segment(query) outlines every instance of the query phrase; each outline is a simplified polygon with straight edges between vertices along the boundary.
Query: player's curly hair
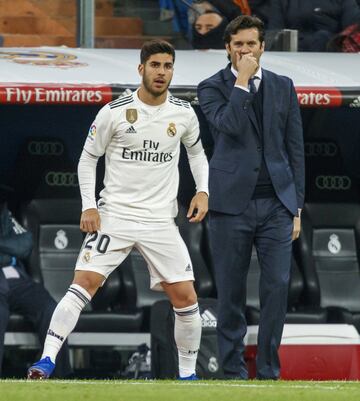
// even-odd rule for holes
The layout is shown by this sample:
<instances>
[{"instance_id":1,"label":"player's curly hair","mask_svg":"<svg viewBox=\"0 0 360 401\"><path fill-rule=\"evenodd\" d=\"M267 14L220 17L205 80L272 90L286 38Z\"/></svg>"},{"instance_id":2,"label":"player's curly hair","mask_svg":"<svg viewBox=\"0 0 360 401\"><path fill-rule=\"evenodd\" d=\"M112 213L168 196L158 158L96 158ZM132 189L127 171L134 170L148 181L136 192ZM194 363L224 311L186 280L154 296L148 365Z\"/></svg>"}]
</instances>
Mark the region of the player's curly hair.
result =
<instances>
[{"instance_id":1,"label":"player's curly hair","mask_svg":"<svg viewBox=\"0 0 360 401\"><path fill-rule=\"evenodd\" d=\"M223 39L225 43L229 44L231 40L231 36L236 34L238 31L246 29L256 28L259 33L259 40L261 43L264 42L265 32L264 25L263 21L259 18L255 16L241 15L232 20L227 26L224 32Z\"/></svg>"},{"instance_id":2,"label":"player's curly hair","mask_svg":"<svg viewBox=\"0 0 360 401\"><path fill-rule=\"evenodd\" d=\"M174 63L175 59L175 50L173 46L168 42L164 40L151 40L144 43L141 49L140 58L140 62L141 64L145 64L148 59L149 59L151 55L161 53L166 53L172 56L173 60Z\"/></svg>"}]
</instances>

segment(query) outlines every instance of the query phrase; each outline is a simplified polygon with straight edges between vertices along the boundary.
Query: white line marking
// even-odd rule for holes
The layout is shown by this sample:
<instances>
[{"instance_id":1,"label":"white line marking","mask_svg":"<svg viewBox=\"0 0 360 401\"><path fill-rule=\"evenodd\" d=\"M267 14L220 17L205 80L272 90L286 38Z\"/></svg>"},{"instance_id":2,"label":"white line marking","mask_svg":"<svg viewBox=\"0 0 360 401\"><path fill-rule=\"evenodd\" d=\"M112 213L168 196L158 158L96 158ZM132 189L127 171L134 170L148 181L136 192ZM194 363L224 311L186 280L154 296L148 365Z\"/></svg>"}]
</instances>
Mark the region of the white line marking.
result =
<instances>
[{"instance_id":1,"label":"white line marking","mask_svg":"<svg viewBox=\"0 0 360 401\"><path fill-rule=\"evenodd\" d=\"M319 382L312 384L296 384L292 385L284 384L272 384L266 383L262 384L250 383L236 383L232 382L226 383L223 382L215 383L193 382L164 381L160 380L147 380L131 381L133 380L118 381L110 380L106 381L98 380L100 381L60 380L44 380L43 383L55 384L84 385L144 385L157 385L162 386L166 385L173 386L180 386L189 385L193 386L222 387L253 388L257 389L262 388L292 389L305 389L328 390L339 390L344 388L351 389L349 385L354 384L358 385L352 389L360 390L359 382L355 381L348 381L328 382L324 381L324 386ZM39 380L22 380L6 379L4 380L0 380L0 385L3 383L39 383Z\"/></svg>"}]
</instances>

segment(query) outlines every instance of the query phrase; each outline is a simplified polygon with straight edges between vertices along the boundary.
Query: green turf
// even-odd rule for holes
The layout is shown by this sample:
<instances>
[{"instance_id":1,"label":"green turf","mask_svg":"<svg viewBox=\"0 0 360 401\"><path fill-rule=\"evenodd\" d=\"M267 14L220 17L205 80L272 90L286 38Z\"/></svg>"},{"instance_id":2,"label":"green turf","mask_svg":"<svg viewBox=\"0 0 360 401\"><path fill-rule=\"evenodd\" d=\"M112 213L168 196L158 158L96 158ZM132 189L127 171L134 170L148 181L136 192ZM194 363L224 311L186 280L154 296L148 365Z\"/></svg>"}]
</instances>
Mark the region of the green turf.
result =
<instances>
[{"instance_id":1,"label":"green turf","mask_svg":"<svg viewBox=\"0 0 360 401\"><path fill-rule=\"evenodd\" d=\"M233 381L207 381L189 382L167 381L62 381L51 380L43 382L12 380L1 380L0 385L0 401L91 401L96 400L103 401L136 401L140 400L149 401L167 400L172 401L245 401L253 400L258 401L334 401L342 400L351 401L360 401L360 382L295 382L289 381L269 382L249 381L245 382Z\"/></svg>"}]
</instances>

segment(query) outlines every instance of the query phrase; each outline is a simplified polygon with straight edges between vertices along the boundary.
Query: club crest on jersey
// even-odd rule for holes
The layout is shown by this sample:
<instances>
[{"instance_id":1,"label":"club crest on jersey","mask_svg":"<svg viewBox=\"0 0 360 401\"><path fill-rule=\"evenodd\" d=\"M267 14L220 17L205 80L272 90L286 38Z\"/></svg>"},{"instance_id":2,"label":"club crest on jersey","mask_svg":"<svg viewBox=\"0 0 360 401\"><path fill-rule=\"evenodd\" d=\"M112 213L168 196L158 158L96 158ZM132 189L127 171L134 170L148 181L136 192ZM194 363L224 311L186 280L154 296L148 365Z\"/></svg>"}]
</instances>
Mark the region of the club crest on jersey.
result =
<instances>
[{"instance_id":1,"label":"club crest on jersey","mask_svg":"<svg viewBox=\"0 0 360 401\"><path fill-rule=\"evenodd\" d=\"M137 109L126 109L126 119L130 124L134 124L137 121L138 117Z\"/></svg>"},{"instance_id":2,"label":"club crest on jersey","mask_svg":"<svg viewBox=\"0 0 360 401\"><path fill-rule=\"evenodd\" d=\"M176 128L175 123L169 123L169 125L167 129L167 132L168 136L173 137L175 136L177 132Z\"/></svg>"},{"instance_id":3,"label":"club crest on jersey","mask_svg":"<svg viewBox=\"0 0 360 401\"><path fill-rule=\"evenodd\" d=\"M91 255L89 251L88 251L84 253L83 257L83 261L84 263L88 263L90 261Z\"/></svg>"}]
</instances>

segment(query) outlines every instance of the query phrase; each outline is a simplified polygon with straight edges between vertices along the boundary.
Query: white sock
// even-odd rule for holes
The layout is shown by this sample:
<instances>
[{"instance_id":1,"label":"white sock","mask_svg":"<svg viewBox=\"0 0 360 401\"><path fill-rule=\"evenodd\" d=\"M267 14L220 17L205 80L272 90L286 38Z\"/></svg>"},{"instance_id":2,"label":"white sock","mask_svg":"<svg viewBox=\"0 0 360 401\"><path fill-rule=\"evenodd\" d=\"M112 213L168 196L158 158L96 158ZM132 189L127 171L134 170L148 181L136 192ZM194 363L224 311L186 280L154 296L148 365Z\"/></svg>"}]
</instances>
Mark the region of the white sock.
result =
<instances>
[{"instance_id":1,"label":"white sock","mask_svg":"<svg viewBox=\"0 0 360 401\"><path fill-rule=\"evenodd\" d=\"M53 313L47 335L45 340L43 353L41 358L50 357L51 361L55 364L56 357L63 343L76 326L80 314L83 309L91 300L90 294L82 287L76 284L72 284L63 298L61 299Z\"/></svg>"},{"instance_id":2,"label":"white sock","mask_svg":"<svg viewBox=\"0 0 360 401\"><path fill-rule=\"evenodd\" d=\"M198 304L197 302L196 304L183 308L173 308L175 313L174 337L178 349L179 367L179 373L180 377L187 377L195 373L197 356L200 345L202 327Z\"/></svg>"}]
</instances>

